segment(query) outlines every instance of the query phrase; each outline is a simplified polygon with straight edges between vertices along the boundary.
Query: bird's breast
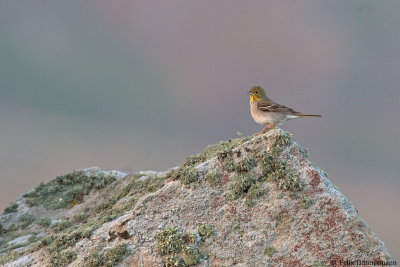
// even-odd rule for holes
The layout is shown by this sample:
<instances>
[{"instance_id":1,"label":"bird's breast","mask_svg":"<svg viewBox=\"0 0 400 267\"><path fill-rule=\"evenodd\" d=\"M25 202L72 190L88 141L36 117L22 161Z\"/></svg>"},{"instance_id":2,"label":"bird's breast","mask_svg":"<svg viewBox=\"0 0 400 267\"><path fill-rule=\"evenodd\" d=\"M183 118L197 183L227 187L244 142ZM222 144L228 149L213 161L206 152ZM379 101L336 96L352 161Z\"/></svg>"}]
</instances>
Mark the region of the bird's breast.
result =
<instances>
[{"instance_id":1,"label":"bird's breast","mask_svg":"<svg viewBox=\"0 0 400 267\"><path fill-rule=\"evenodd\" d=\"M258 109L257 107L257 103L251 103L250 106L250 110L252 117L256 123L263 125L264 125L267 123L268 123L272 122L272 118L271 120L270 115L268 112L264 112Z\"/></svg>"}]
</instances>

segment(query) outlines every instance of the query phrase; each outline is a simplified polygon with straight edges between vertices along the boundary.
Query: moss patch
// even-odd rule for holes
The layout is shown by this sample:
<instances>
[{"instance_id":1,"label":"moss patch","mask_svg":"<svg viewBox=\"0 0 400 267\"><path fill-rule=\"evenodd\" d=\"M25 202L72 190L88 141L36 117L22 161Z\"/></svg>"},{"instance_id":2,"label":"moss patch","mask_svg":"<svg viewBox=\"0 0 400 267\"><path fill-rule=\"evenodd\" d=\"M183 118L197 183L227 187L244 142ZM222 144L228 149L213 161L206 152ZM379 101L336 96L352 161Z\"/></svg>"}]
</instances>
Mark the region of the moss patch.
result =
<instances>
[{"instance_id":1,"label":"moss patch","mask_svg":"<svg viewBox=\"0 0 400 267\"><path fill-rule=\"evenodd\" d=\"M41 246L47 246L48 251L56 253L62 250L74 245L79 241L84 238L90 237L92 232L95 229L88 227L83 229L77 226L74 226L63 232L50 234L41 240Z\"/></svg>"},{"instance_id":2,"label":"moss patch","mask_svg":"<svg viewBox=\"0 0 400 267\"><path fill-rule=\"evenodd\" d=\"M76 254L74 251L70 250L67 250L58 252L52 254L50 261L52 267L62 267L67 265L76 259Z\"/></svg>"},{"instance_id":3,"label":"moss patch","mask_svg":"<svg viewBox=\"0 0 400 267\"><path fill-rule=\"evenodd\" d=\"M206 176L206 180L210 186L215 187L221 184L222 176L220 173L216 172L209 172Z\"/></svg>"},{"instance_id":4,"label":"moss patch","mask_svg":"<svg viewBox=\"0 0 400 267\"><path fill-rule=\"evenodd\" d=\"M186 265L195 265L199 262L200 258L200 254L197 248L189 246L185 246L183 250L183 260Z\"/></svg>"},{"instance_id":5,"label":"moss patch","mask_svg":"<svg viewBox=\"0 0 400 267\"><path fill-rule=\"evenodd\" d=\"M179 169L175 170L170 173L168 178L175 180L180 180L185 184L189 184L198 180L198 176L197 172L194 167L198 166L199 164L209 160L217 156L226 171L234 171L236 166L231 158L231 150L238 145L250 139L252 137L242 137L244 138L233 139L216 144L208 146L204 151L199 154L196 154L189 157L186 160Z\"/></svg>"},{"instance_id":6,"label":"moss patch","mask_svg":"<svg viewBox=\"0 0 400 267\"><path fill-rule=\"evenodd\" d=\"M181 258L177 256L166 256L164 260L164 267L185 267L187 266L182 258Z\"/></svg>"},{"instance_id":7,"label":"moss patch","mask_svg":"<svg viewBox=\"0 0 400 267\"><path fill-rule=\"evenodd\" d=\"M208 224L204 224L199 226L198 232L202 239L203 240L204 240L210 237L214 234L214 230L212 226Z\"/></svg>"},{"instance_id":8,"label":"moss patch","mask_svg":"<svg viewBox=\"0 0 400 267\"><path fill-rule=\"evenodd\" d=\"M250 158L245 158L241 160L235 165L235 171L238 172L248 172L256 166L256 161L254 159Z\"/></svg>"},{"instance_id":9,"label":"moss patch","mask_svg":"<svg viewBox=\"0 0 400 267\"><path fill-rule=\"evenodd\" d=\"M191 167L184 167L176 170L174 172L171 178L174 180L180 180L182 183L187 185L188 184L198 181L199 176L197 171L195 168Z\"/></svg>"},{"instance_id":10,"label":"moss patch","mask_svg":"<svg viewBox=\"0 0 400 267\"><path fill-rule=\"evenodd\" d=\"M0 264L3 265L8 262L13 261L24 255L24 252L22 251L10 251L3 254L0 254Z\"/></svg>"},{"instance_id":11,"label":"moss patch","mask_svg":"<svg viewBox=\"0 0 400 267\"><path fill-rule=\"evenodd\" d=\"M7 207L5 208L4 213L12 213L17 211L19 206L17 203L14 202L12 203Z\"/></svg>"},{"instance_id":12,"label":"moss patch","mask_svg":"<svg viewBox=\"0 0 400 267\"><path fill-rule=\"evenodd\" d=\"M21 229L25 229L30 225L36 220L35 216L29 213L28 213L21 215L19 219L19 224L20 222L19 228Z\"/></svg>"},{"instance_id":13,"label":"moss patch","mask_svg":"<svg viewBox=\"0 0 400 267\"><path fill-rule=\"evenodd\" d=\"M283 190L290 191L297 191L302 190L303 186L300 181L298 173L285 161L276 156L275 157L267 153L262 153L259 157L262 165L264 176L262 179L263 180L277 183L278 188Z\"/></svg>"},{"instance_id":14,"label":"moss patch","mask_svg":"<svg viewBox=\"0 0 400 267\"><path fill-rule=\"evenodd\" d=\"M234 200L235 199L246 196L247 193L251 187L255 182L255 178L253 175L249 174L238 174L236 177L235 183L231 186L231 196Z\"/></svg>"},{"instance_id":15,"label":"moss patch","mask_svg":"<svg viewBox=\"0 0 400 267\"><path fill-rule=\"evenodd\" d=\"M184 243L183 235L182 233L178 228L174 227L166 227L168 228L164 228L161 232L157 233L155 237L157 242L156 248L161 255L164 255L172 253L177 253L181 251L183 247Z\"/></svg>"},{"instance_id":16,"label":"moss patch","mask_svg":"<svg viewBox=\"0 0 400 267\"><path fill-rule=\"evenodd\" d=\"M69 203L62 201L63 205L59 205L57 197L67 195L72 192L82 192L81 189L85 189L83 193L87 193L91 190L99 190L97 197L98 201L94 207L90 206L81 209L76 215L73 220L63 220L51 225L50 218L36 218L37 225L46 228L47 234L43 237L33 246L21 250L22 254L35 251L39 249L43 249L48 251L50 257L54 259L54 262L66 262L64 250L68 250L78 242L84 238L89 238L94 230L98 229L104 223L119 217L132 208L140 197L150 192L154 192L164 186L165 177L161 177L151 176L145 177L139 174L130 175L122 179L118 179L108 176L92 177L88 177L79 172L74 172L73 174L64 176L41 186L26 195L29 200L36 205L45 205L50 204L51 208L65 207L69 207ZM15 224L8 227L6 235L7 239L18 237L18 230L21 229L21 225L27 225L33 222L33 218L30 214L21 216L21 219ZM10 256L0 256L3 263L15 259ZM11 248L6 248L5 252L10 255L16 255L10 252ZM82 199L82 195L74 195L78 202ZM98 266L106 266L104 262ZM106 256L102 254L103 262ZM46 192L51 195L45 196ZM109 257L111 262L111 253Z\"/></svg>"},{"instance_id":17,"label":"moss patch","mask_svg":"<svg viewBox=\"0 0 400 267\"><path fill-rule=\"evenodd\" d=\"M85 257L84 262L85 265L91 267L103 266L104 264L104 257L103 253L97 252L92 252L87 256Z\"/></svg>"},{"instance_id":18,"label":"moss patch","mask_svg":"<svg viewBox=\"0 0 400 267\"><path fill-rule=\"evenodd\" d=\"M59 176L55 179L45 184L43 182L31 192L24 195L27 199L27 203L34 206L39 205L46 208L55 209L71 207L82 200L83 196L88 194L93 189L99 189L103 188L112 182L116 180L116 176L108 176L100 174L96 175L88 175L83 171L75 171L75 172L61 176Z\"/></svg>"},{"instance_id":19,"label":"moss patch","mask_svg":"<svg viewBox=\"0 0 400 267\"><path fill-rule=\"evenodd\" d=\"M281 154L284 149L293 143L293 135L289 133L285 132L282 134L281 134L273 136L272 137L269 141L270 141L270 148L269 153L274 156Z\"/></svg>"},{"instance_id":20,"label":"moss patch","mask_svg":"<svg viewBox=\"0 0 400 267\"><path fill-rule=\"evenodd\" d=\"M60 221L56 223L51 226L52 230L57 233L65 230L69 228L73 225L70 221L65 220L61 220L63 221Z\"/></svg>"},{"instance_id":21,"label":"moss patch","mask_svg":"<svg viewBox=\"0 0 400 267\"><path fill-rule=\"evenodd\" d=\"M278 251L273 247L269 247L271 246L265 248L267 249L264 250L264 254L270 257Z\"/></svg>"},{"instance_id":22,"label":"moss patch","mask_svg":"<svg viewBox=\"0 0 400 267\"><path fill-rule=\"evenodd\" d=\"M109 249L105 252L104 257L104 262L105 266L110 267L115 266L123 260L129 253L129 249L128 249L126 244L121 244L117 246Z\"/></svg>"},{"instance_id":23,"label":"moss patch","mask_svg":"<svg viewBox=\"0 0 400 267\"><path fill-rule=\"evenodd\" d=\"M177 227L167 227L163 229L155 235L156 241L156 248L160 255L164 256L163 258L164 266L190 266L195 265L199 262L202 257L198 249L197 237L199 236L203 239L210 236L214 232L210 225L201 225L197 236L195 233L185 233Z\"/></svg>"},{"instance_id":24,"label":"moss patch","mask_svg":"<svg viewBox=\"0 0 400 267\"><path fill-rule=\"evenodd\" d=\"M37 224L42 227L46 228L50 226L51 224L51 219L46 217L47 218L42 218L37 221Z\"/></svg>"},{"instance_id":25,"label":"moss patch","mask_svg":"<svg viewBox=\"0 0 400 267\"><path fill-rule=\"evenodd\" d=\"M228 153L235 147L250 139L252 137L244 137L242 138L232 139L208 146L204 151L199 154L194 155L187 158L187 159L183 165L186 166L193 166L193 167L214 157L221 157L221 155L225 155Z\"/></svg>"},{"instance_id":26,"label":"moss patch","mask_svg":"<svg viewBox=\"0 0 400 267\"><path fill-rule=\"evenodd\" d=\"M246 195L246 197L245 204L249 207L253 206L256 204L256 200L266 193L262 183L258 181L251 185L251 186Z\"/></svg>"},{"instance_id":27,"label":"moss patch","mask_svg":"<svg viewBox=\"0 0 400 267\"><path fill-rule=\"evenodd\" d=\"M315 201L314 199L310 199L306 197L303 197L301 201L301 204L304 209L307 209L313 205L314 205Z\"/></svg>"}]
</instances>

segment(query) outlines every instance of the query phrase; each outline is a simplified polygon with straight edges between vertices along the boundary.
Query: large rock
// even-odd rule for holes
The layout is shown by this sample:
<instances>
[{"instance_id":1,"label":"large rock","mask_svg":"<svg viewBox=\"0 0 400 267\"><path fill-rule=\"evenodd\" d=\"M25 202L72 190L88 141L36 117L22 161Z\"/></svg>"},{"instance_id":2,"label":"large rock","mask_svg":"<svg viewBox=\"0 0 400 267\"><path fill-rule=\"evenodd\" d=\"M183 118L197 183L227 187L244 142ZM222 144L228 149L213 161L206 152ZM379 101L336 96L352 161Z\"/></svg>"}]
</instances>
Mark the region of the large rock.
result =
<instances>
[{"instance_id":1,"label":"large rock","mask_svg":"<svg viewBox=\"0 0 400 267\"><path fill-rule=\"evenodd\" d=\"M96 168L89 168L59 177L28 192L9 207L1 217L0 262L6 266L94 266L318 266L338 265L360 260L374 262L391 260L384 245L359 216L356 209L328 179L325 172L307 160L307 151L296 144L290 134L276 128L263 135L231 140L210 146L200 154L189 157L181 166L162 173L149 171L132 174L117 172L106 172Z\"/></svg>"}]
</instances>

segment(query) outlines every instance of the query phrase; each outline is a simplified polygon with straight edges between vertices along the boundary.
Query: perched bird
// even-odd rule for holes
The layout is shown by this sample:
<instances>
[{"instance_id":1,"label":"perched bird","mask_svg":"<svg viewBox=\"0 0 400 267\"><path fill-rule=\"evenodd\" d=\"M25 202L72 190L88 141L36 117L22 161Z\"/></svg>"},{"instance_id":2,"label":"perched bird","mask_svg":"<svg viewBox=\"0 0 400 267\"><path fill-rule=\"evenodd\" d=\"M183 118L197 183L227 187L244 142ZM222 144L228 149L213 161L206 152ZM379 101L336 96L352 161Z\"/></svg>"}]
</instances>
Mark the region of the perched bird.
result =
<instances>
[{"instance_id":1,"label":"perched bird","mask_svg":"<svg viewBox=\"0 0 400 267\"><path fill-rule=\"evenodd\" d=\"M267 130L272 129L287 120L302 117L322 117L321 115L309 114L305 114L296 111L283 105L276 103L266 96L265 92L262 87L258 86L254 86L248 93L250 96L250 109L252 117L256 123L266 126L258 133L260 134L265 133Z\"/></svg>"}]
</instances>

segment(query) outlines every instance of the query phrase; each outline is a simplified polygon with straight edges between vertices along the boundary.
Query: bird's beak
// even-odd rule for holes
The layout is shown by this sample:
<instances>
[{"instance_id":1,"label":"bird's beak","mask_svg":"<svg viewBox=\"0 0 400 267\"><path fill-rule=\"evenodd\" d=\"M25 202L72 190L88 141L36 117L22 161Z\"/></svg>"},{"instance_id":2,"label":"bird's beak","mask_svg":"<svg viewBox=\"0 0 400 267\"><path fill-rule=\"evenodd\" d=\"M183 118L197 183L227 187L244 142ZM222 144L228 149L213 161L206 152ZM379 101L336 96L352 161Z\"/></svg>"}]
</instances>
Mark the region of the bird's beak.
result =
<instances>
[{"instance_id":1,"label":"bird's beak","mask_svg":"<svg viewBox=\"0 0 400 267\"><path fill-rule=\"evenodd\" d=\"M254 94L250 91L246 93L249 95L251 95Z\"/></svg>"}]
</instances>

